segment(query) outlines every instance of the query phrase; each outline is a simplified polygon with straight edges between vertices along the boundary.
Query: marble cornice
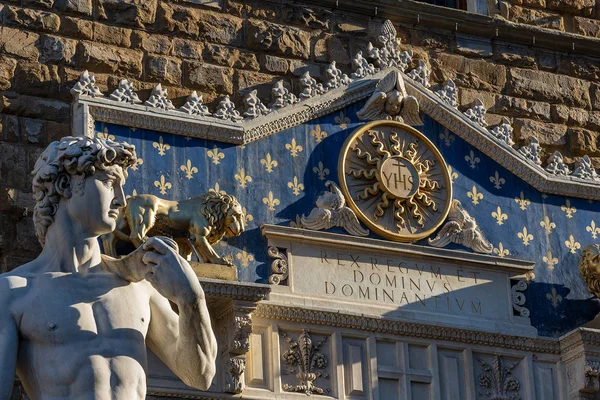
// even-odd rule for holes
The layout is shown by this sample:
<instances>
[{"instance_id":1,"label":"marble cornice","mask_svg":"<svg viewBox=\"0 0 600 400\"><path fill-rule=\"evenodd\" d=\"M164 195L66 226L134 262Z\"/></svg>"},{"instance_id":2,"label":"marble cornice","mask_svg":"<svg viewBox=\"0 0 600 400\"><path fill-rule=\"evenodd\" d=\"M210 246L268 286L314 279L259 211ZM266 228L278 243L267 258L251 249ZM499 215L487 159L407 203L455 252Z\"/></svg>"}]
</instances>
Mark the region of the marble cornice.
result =
<instances>
[{"instance_id":1,"label":"marble cornice","mask_svg":"<svg viewBox=\"0 0 600 400\"><path fill-rule=\"evenodd\" d=\"M244 282L226 281L214 279L200 278L199 280L206 296L215 297L221 297L236 300L256 302L264 300L271 290L270 285Z\"/></svg>"}]
</instances>

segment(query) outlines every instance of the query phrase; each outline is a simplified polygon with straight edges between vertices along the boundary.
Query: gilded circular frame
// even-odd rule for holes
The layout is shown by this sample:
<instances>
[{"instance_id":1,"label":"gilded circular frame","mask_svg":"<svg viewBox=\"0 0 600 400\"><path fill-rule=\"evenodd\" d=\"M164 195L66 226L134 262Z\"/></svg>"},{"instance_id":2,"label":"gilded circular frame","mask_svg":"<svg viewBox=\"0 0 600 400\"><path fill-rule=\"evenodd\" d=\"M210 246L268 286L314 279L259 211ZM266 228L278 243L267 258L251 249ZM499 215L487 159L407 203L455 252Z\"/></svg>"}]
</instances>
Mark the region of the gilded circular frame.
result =
<instances>
[{"instance_id":1,"label":"gilded circular frame","mask_svg":"<svg viewBox=\"0 0 600 400\"><path fill-rule=\"evenodd\" d=\"M407 125L391 120L382 120L369 123L357 129L346 139L338 160L338 175L340 186L349 206L369 229L388 239L400 242L413 242L427 237L434 233L445 220L449 212L452 201L452 183L446 162L440 152L430 140L417 130ZM397 197L388 187L392 178L392 183L406 185L408 178L401 165L397 165L398 169L393 175L387 166L383 174L381 168L389 157L401 160L409 160L418 172L419 180L416 192L408 198ZM352 169L357 166L371 169ZM388 180L385 186L382 179Z\"/></svg>"}]
</instances>

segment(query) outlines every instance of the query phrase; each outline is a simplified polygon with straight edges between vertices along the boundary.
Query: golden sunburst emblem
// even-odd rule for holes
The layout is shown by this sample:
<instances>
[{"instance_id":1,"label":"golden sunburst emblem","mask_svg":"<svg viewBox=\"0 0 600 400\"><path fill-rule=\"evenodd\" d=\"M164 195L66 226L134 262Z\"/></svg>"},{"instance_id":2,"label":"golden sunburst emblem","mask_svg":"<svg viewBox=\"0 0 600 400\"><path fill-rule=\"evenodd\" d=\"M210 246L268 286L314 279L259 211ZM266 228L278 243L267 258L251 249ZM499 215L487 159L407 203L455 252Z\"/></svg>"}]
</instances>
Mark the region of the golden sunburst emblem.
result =
<instances>
[{"instance_id":1,"label":"golden sunburst emblem","mask_svg":"<svg viewBox=\"0 0 600 400\"><path fill-rule=\"evenodd\" d=\"M451 180L447 166L440 152L422 133L411 127L395 121L376 121L359 128L346 140L340 155L338 172L342 190L350 206L368 227L382 236L392 240L403 242L412 242L429 236L440 226L448 215L452 198Z\"/></svg>"}]
</instances>

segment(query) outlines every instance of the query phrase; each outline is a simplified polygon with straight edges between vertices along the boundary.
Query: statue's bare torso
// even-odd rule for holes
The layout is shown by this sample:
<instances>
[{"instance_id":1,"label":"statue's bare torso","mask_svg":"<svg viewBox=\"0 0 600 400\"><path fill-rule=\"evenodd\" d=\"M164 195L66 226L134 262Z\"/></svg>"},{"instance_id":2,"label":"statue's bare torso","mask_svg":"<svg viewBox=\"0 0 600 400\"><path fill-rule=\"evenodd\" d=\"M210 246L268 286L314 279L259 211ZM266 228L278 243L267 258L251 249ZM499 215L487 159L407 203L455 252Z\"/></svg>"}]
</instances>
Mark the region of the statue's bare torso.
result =
<instances>
[{"instance_id":1,"label":"statue's bare torso","mask_svg":"<svg viewBox=\"0 0 600 400\"><path fill-rule=\"evenodd\" d=\"M146 390L146 351L145 340L151 316L150 297L155 290L147 281L130 283L111 273L105 273L98 266L85 276L77 273L38 273L34 264L30 263L1 278L0 287L9 288L9 309L18 326L20 339L17 372L32 399L49 400L67 399L124 400L144 399ZM60 293L60 297L49 296L48 293Z\"/></svg>"}]
</instances>

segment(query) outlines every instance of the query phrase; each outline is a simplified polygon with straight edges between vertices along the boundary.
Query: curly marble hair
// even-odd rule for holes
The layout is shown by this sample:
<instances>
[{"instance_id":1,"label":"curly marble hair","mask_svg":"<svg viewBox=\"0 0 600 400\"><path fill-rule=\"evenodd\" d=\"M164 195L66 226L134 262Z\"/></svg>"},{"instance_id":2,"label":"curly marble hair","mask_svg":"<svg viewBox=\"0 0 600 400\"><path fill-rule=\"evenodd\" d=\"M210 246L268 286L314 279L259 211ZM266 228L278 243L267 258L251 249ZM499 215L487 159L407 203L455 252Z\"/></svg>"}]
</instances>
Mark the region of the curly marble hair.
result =
<instances>
[{"instance_id":1,"label":"curly marble hair","mask_svg":"<svg viewBox=\"0 0 600 400\"><path fill-rule=\"evenodd\" d=\"M97 170L105 170L112 166L120 166L126 178L127 168L135 164L137 158L134 146L125 142L121 143L99 138L75 137L64 137L59 141L55 141L50 144L39 157L32 172L33 178L33 195L36 202L33 214L36 235L41 245L44 246L47 229L54 221L54 216L59 206L60 198L65 196L64 189L70 187L71 176L85 177L92 176ZM83 187L76 187L75 191L82 191ZM64 190L59 191L57 185Z\"/></svg>"}]
</instances>

